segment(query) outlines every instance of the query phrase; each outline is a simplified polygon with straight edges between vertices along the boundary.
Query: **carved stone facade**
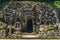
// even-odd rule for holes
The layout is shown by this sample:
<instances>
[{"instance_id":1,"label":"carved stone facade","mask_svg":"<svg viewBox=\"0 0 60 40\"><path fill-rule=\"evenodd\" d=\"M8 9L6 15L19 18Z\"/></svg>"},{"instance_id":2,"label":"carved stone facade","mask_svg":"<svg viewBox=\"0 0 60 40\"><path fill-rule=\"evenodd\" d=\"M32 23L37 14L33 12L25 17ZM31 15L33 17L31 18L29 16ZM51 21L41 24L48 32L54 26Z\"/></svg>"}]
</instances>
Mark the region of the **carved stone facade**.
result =
<instances>
[{"instance_id":1,"label":"carved stone facade","mask_svg":"<svg viewBox=\"0 0 60 40\"><path fill-rule=\"evenodd\" d=\"M49 25L50 24L54 25L55 24L58 22L57 16L55 10L53 9L53 7L51 7L51 6L44 2L30 2L30 1L21 1L21 2L10 2L9 5L8 5L3 9L3 18L6 24L7 23L8 25L14 25L16 23L17 25L16 25L16 31L19 31L20 30L21 32L25 32L26 33L27 32L27 33L32 33L35 32L35 29L38 29L38 34L40 31L39 31L40 30L40 25ZM17 28L21 28L21 30ZM18 27L21 26L21 27ZM21 22L19 23L19 22ZM42 28L44 30L43 28ZM20 24L20 25L19 24Z\"/></svg>"}]
</instances>

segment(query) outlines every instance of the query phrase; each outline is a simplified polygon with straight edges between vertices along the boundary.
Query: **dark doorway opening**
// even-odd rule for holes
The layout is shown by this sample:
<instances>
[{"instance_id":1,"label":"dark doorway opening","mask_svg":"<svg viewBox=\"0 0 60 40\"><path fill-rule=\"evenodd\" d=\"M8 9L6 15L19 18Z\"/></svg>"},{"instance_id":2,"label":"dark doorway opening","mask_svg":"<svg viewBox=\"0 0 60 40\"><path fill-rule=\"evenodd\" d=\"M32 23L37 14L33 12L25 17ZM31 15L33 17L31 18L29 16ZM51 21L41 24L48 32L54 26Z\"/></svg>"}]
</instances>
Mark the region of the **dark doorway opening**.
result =
<instances>
[{"instance_id":1,"label":"dark doorway opening","mask_svg":"<svg viewBox=\"0 0 60 40\"><path fill-rule=\"evenodd\" d=\"M27 20L27 32L29 33L33 32L33 30L32 19L31 18Z\"/></svg>"},{"instance_id":2,"label":"dark doorway opening","mask_svg":"<svg viewBox=\"0 0 60 40\"><path fill-rule=\"evenodd\" d=\"M58 15L59 21L60 23L60 16L59 18L60 14L60 9Z\"/></svg>"}]
</instances>

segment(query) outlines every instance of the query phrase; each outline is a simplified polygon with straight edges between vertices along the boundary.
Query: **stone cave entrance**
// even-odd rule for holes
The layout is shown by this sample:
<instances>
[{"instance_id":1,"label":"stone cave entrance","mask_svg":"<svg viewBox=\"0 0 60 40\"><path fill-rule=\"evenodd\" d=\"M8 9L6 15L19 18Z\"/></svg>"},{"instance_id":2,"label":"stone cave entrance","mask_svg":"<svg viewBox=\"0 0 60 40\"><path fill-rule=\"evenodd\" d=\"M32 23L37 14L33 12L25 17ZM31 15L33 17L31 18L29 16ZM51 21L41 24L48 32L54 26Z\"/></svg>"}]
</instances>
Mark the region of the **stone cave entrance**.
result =
<instances>
[{"instance_id":1,"label":"stone cave entrance","mask_svg":"<svg viewBox=\"0 0 60 40\"><path fill-rule=\"evenodd\" d=\"M28 18L30 19L27 19L27 31L28 33L32 33L33 31L33 26L32 22L33 24L32 18Z\"/></svg>"}]
</instances>

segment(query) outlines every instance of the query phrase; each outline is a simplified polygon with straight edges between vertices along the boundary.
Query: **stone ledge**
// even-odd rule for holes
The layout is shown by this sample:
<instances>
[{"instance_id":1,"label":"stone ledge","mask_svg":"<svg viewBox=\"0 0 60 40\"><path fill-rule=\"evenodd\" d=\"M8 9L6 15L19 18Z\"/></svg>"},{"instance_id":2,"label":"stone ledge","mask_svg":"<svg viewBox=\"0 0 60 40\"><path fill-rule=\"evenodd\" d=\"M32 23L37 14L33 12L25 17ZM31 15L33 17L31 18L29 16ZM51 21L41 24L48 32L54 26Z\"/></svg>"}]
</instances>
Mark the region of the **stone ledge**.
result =
<instances>
[{"instance_id":1,"label":"stone ledge","mask_svg":"<svg viewBox=\"0 0 60 40\"><path fill-rule=\"evenodd\" d=\"M40 36L38 35L23 35L20 37L25 38L38 38Z\"/></svg>"}]
</instances>

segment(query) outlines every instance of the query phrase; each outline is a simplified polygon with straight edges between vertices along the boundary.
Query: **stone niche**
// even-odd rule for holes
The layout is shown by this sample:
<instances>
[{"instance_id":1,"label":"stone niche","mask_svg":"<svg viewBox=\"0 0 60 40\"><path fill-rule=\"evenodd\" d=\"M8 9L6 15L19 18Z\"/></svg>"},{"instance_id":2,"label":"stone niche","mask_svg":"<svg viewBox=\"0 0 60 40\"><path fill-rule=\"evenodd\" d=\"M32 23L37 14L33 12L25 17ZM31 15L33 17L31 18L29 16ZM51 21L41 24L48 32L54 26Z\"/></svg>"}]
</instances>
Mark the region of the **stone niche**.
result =
<instances>
[{"instance_id":1,"label":"stone niche","mask_svg":"<svg viewBox=\"0 0 60 40\"><path fill-rule=\"evenodd\" d=\"M34 11L30 10L26 10L21 12L22 13L21 17L23 18L22 21L22 26L24 26L22 29L23 32L30 32L28 31L33 32L33 28L34 22L33 24L34 20Z\"/></svg>"}]
</instances>

